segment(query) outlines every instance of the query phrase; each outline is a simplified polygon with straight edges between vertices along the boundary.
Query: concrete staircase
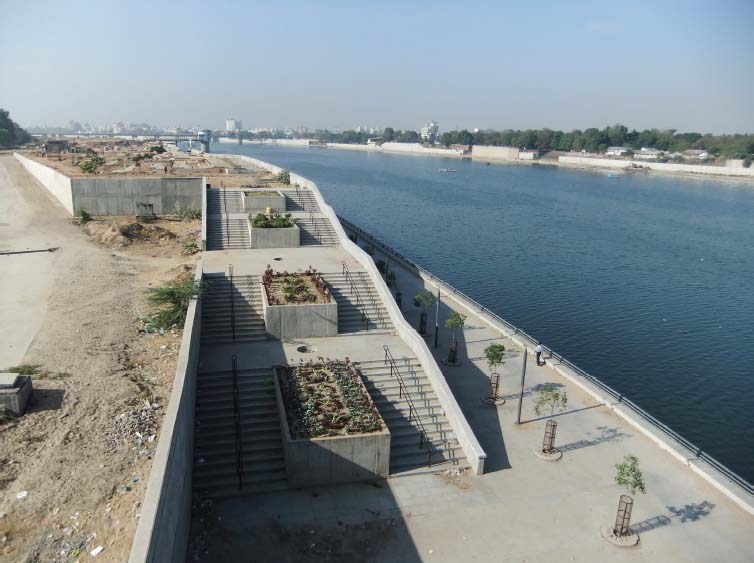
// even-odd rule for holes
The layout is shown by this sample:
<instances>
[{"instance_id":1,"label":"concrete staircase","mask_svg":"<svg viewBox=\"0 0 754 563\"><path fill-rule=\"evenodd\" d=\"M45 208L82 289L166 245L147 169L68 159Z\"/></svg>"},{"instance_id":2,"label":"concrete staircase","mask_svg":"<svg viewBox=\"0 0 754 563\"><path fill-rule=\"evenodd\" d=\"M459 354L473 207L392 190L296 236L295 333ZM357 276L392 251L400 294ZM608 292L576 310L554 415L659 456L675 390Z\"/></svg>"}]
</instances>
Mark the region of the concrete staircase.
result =
<instances>
[{"instance_id":1,"label":"concrete staircase","mask_svg":"<svg viewBox=\"0 0 754 563\"><path fill-rule=\"evenodd\" d=\"M388 313L368 274L362 271L352 271L354 284L363 305L363 310L366 316L366 323L362 318L362 309L357 300L356 293L352 288L350 282L343 273L323 273L322 275L338 305L338 334L344 334L368 331L393 331L393 326Z\"/></svg>"},{"instance_id":2,"label":"concrete staircase","mask_svg":"<svg viewBox=\"0 0 754 563\"><path fill-rule=\"evenodd\" d=\"M305 190L287 190L283 192L285 194L286 198L287 211L309 212L318 213L320 210L313 193L309 190Z\"/></svg>"},{"instance_id":3,"label":"concrete staircase","mask_svg":"<svg viewBox=\"0 0 754 563\"><path fill-rule=\"evenodd\" d=\"M409 406L405 396L401 397L399 381L396 377L390 375L390 365L380 360L373 361L355 362L362 375L362 379L391 433L390 474L394 475L408 472L445 470L450 467L455 469L469 466L463 452L422 367L415 358L401 358L396 361L408 393L412 400L431 445L431 466L427 467L429 456L427 450L420 446L420 432L418 424L413 420L409 421Z\"/></svg>"},{"instance_id":4,"label":"concrete staircase","mask_svg":"<svg viewBox=\"0 0 754 563\"><path fill-rule=\"evenodd\" d=\"M287 483L279 419L275 398L271 368L238 370L238 377L242 472L243 489L239 489L232 370L198 373L196 397L193 490L198 496L216 498L283 490L287 488Z\"/></svg>"},{"instance_id":5,"label":"concrete staircase","mask_svg":"<svg viewBox=\"0 0 754 563\"><path fill-rule=\"evenodd\" d=\"M243 196L241 191L221 188L209 188L207 191L207 214L232 213L244 213L243 200Z\"/></svg>"},{"instance_id":6,"label":"concrete staircase","mask_svg":"<svg viewBox=\"0 0 754 563\"><path fill-rule=\"evenodd\" d=\"M202 323L201 346L226 343L266 340L267 336L264 320L259 276L234 276L232 288L229 278L221 274L205 274L203 280L209 285L202 297ZM233 309L235 316L235 339L234 341L230 315ZM231 294L233 298L233 306L231 309Z\"/></svg>"},{"instance_id":7,"label":"concrete staircase","mask_svg":"<svg viewBox=\"0 0 754 563\"><path fill-rule=\"evenodd\" d=\"M329 220L324 217L312 217L308 216L302 217L296 217L296 224L301 228L300 246L312 246L316 245L325 246L334 246L340 244L337 235Z\"/></svg>"},{"instance_id":8,"label":"concrete staircase","mask_svg":"<svg viewBox=\"0 0 754 563\"><path fill-rule=\"evenodd\" d=\"M236 218L228 218L223 214L207 215L207 250L244 249L250 248L250 238L248 228L248 223L246 217Z\"/></svg>"}]
</instances>

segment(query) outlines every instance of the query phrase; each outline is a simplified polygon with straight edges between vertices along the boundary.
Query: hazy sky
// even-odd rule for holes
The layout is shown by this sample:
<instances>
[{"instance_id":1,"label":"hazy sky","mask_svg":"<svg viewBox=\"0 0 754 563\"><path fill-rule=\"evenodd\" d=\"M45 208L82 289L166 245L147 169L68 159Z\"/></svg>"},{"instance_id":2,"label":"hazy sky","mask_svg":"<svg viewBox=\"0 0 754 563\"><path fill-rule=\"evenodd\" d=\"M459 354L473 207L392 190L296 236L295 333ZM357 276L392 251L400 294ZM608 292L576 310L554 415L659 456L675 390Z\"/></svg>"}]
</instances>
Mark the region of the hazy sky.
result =
<instances>
[{"instance_id":1,"label":"hazy sky","mask_svg":"<svg viewBox=\"0 0 754 563\"><path fill-rule=\"evenodd\" d=\"M22 125L38 124L63 125L70 119L99 124L127 121L221 128L226 117L242 118L245 127L294 126L351 128L359 125L416 128L432 118L443 128L583 128L620 122L634 128L654 127L707 132L754 132L754 1L693 1L505 2L428 1L420 2L314 2L126 1L58 2L0 0L0 104Z\"/></svg>"}]
</instances>

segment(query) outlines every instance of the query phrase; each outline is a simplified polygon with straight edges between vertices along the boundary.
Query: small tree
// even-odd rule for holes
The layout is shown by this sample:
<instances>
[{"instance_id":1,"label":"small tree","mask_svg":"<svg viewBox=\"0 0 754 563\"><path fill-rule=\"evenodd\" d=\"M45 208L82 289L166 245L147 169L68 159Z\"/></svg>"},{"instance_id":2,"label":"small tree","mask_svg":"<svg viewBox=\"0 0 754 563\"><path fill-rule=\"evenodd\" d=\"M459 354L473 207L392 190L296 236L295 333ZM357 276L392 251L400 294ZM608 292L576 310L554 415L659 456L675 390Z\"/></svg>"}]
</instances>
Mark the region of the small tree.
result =
<instances>
[{"instance_id":1,"label":"small tree","mask_svg":"<svg viewBox=\"0 0 754 563\"><path fill-rule=\"evenodd\" d=\"M484 351L489 368L491 373L494 372L497 367L505 363L505 348L504 344L494 343L486 347Z\"/></svg>"},{"instance_id":2,"label":"small tree","mask_svg":"<svg viewBox=\"0 0 754 563\"><path fill-rule=\"evenodd\" d=\"M285 185L290 185L290 174L289 170L285 169L284 169L276 176L276 180L281 183Z\"/></svg>"},{"instance_id":3,"label":"small tree","mask_svg":"<svg viewBox=\"0 0 754 563\"><path fill-rule=\"evenodd\" d=\"M549 418L546 425L541 452L547 456L551 456L558 453L554 446L556 434L557 424L553 419L556 408L560 412L564 411L567 405L567 395L565 390L559 392L551 383L545 383L540 390L539 395L535 403L535 411L537 415L540 415L543 409L550 408Z\"/></svg>"},{"instance_id":4,"label":"small tree","mask_svg":"<svg viewBox=\"0 0 754 563\"><path fill-rule=\"evenodd\" d=\"M420 315L419 333L422 335L427 335L427 323L428 309L436 303L436 298L434 294L425 290L421 290L414 298L415 303L418 303L422 308Z\"/></svg>"},{"instance_id":5,"label":"small tree","mask_svg":"<svg viewBox=\"0 0 754 563\"><path fill-rule=\"evenodd\" d=\"M466 316L453 311L449 316L445 323L445 327L451 330L451 342L448 355L447 363L453 365L457 364L457 350L458 344L455 331L459 328L462 329L465 324Z\"/></svg>"},{"instance_id":6,"label":"small tree","mask_svg":"<svg viewBox=\"0 0 754 563\"><path fill-rule=\"evenodd\" d=\"M617 484L623 486L631 495L635 495L638 490L641 494L646 494L646 485L639 465L639 461L638 457L632 454L626 455L621 463L615 465L616 471L614 479ZM633 504L633 497L626 495L621 495L617 512L615 525L613 529L613 534L618 537L624 537L632 535L630 528L630 521Z\"/></svg>"}]
</instances>

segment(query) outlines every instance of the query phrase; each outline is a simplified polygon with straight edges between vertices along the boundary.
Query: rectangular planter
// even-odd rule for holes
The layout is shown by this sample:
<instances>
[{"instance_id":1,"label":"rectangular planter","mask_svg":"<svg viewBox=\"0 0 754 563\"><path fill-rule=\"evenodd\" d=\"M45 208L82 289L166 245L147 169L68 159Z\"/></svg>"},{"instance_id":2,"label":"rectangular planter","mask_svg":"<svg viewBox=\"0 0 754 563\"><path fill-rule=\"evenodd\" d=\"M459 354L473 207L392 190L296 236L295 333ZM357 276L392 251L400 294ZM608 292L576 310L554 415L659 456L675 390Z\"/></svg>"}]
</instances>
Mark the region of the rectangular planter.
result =
<instances>
[{"instance_id":1,"label":"rectangular planter","mask_svg":"<svg viewBox=\"0 0 754 563\"><path fill-rule=\"evenodd\" d=\"M266 329L269 334L279 339L290 339L310 337L319 337L338 336L338 311L337 304L333 299L331 303L323 303L284 305L270 305L265 287L261 284L263 311Z\"/></svg>"},{"instance_id":2,"label":"rectangular planter","mask_svg":"<svg viewBox=\"0 0 754 563\"><path fill-rule=\"evenodd\" d=\"M277 191L272 191L268 192L244 192L244 208L247 213L264 213L268 206L273 211L281 214L286 211L286 201L284 195Z\"/></svg>"},{"instance_id":3,"label":"rectangular planter","mask_svg":"<svg viewBox=\"0 0 754 563\"><path fill-rule=\"evenodd\" d=\"M281 426L282 441L288 482L290 488L373 481L386 479L389 473L391 435L383 420L382 431L370 434L302 439L293 439L291 436L277 372L273 367L273 376L277 404Z\"/></svg>"},{"instance_id":4,"label":"rectangular planter","mask_svg":"<svg viewBox=\"0 0 754 563\"><path fill-rule=\"evenodd\" d=\"M29 376L22 376L15 373L2 373L0 380L0 410L4 410L17 417L23 415L25 411L33 390L32 385L32 378Z\"/></svg>"},{"instance_id":5,"label":"rectangular planter","mask_svg":"<svg viewBox=\"0 0 754 563\"><path fill-rule=\"evenodd\" d=\"M289 228L254 228L249 220L249 230L250 234L251 248L291 248L300 246L300 228L296 225Z\"/></svg>"}]
</instances>

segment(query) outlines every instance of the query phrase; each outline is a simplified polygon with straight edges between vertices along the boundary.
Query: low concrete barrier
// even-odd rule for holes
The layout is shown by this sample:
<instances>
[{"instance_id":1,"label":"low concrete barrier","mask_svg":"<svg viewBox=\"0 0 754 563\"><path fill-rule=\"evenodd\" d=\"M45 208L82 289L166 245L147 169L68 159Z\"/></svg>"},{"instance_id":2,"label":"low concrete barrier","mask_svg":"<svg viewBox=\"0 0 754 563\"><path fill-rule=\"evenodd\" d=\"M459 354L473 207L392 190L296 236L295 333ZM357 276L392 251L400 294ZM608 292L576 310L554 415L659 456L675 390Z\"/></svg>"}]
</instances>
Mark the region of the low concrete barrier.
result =
<instances>
[{"instance_id":1,"label":"low concrete barrier","mask_svg":"<svg viewBox=\"0 0 754 563\"><path fill-rule=\"evenodd\" d=\"M201 211L201 218L202 222L201 231L201 250L206 252L207 246L207 186L206 177L204 177L202 184Z\"/></svg>"},{"instance_id":2,"label":"low concrete barrier","mask_svg":"<svg viewBox=\"0 0 754 563\"><path fill-rule=\"evenodd\" d=\"M297 225L287 228L257 228L253 227L251 221L247 221L249 226L250 242L250 247L256 249L279 248L294 248L300 246L300 227Z\"/></svg>"},{"instance_id":3,"label":"low concrete barrier","mask_svg":"<svg viewBox=\"0 0 754 563\"><path fill-rule=\"evenodd\" d=\"M559 164L586 167L616 169L623 169L630 168L634 165L643 167L650 170L664 172L680 172L703 175L713 175L737 177L754 177L754 168L743 168L716 166L652 162L644 160L626 160L565 156L560 156L558 160Z\"/></svg>"},{"instance_id":4,"label":"low concrete barrier","mask_svg":"<svg viewBox=\"0 0 754 563\"><path fill-rule=\"evenodd\" d=\"M189 303L172 391L164 418L137 529L129 558L130 563L155 563L185 561L189 538L192 504L192 475L194 448L194 412L201 329L201 299L194 299ZM195 281L202 281L202 260L197 263Z\"/></svg>"},{"instance_id":5,"label":"low concrete barrier","mask_svg":"<svg viewBox=\"0 0 754 563\"><path fill-rule=\"evenodd\" d=\"M331 303L320 303L285 305L270 305L264 285L260 283L263 308L263 315L267 332L278 339L291 339L311 337L332 337L338 335L338 305L333 299Z\"/></svg>"},{"instance_id":6,"label":"low concrete barrier","mask_svg":"<svg viewBox=\"0 0 754 563\"><path fill-rule=\"evenodd\" d=\"M72 187L70 178L52 168L14 152L14 156L24 167L31 174L56 198L72 216L74 213L74 208Z\"/></svg>"},{"instance_id":7,"label":"low concrete barrier","mask_svg":"<svg viewBox=\"0 0 754 563\"><path fill-rule=\"evenodd\" d=\"M483 474L486 455L465 418L456 400L426 343L408 323L397 306L388 288L370 256L348 238L334 210L325 202L315 183L299 175L291 173L291 185L296 184L311 189L322 213L329 219L342 247L359 262L368 274L389 314L397 332L413 352L422 365L436 395L466 457L474 473ZM277 175L283 169L252 157L233 155L236 158Z\"/></svg>"},{"instance_id":8,"label":"low concrete barrier","mask_svg":"<svg viewBox=\"0 0 754 563\"><path fill-rule=\"evenodd\" d=\"M284 195L277 191L243 191L244 210L248 213L264 213L268 207L273 211L278 213L282 213L286 211L286 200Z\"/></svg>"}]
</instances>

